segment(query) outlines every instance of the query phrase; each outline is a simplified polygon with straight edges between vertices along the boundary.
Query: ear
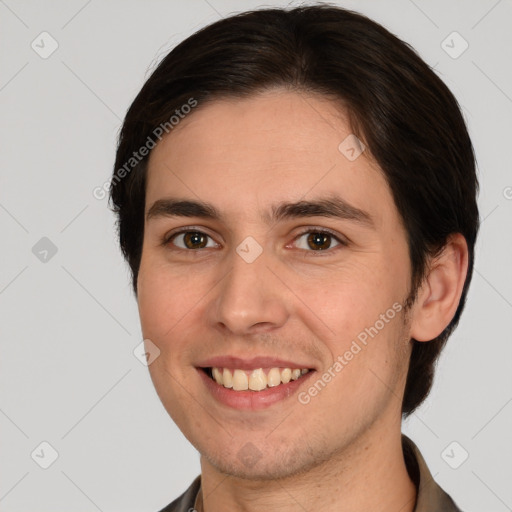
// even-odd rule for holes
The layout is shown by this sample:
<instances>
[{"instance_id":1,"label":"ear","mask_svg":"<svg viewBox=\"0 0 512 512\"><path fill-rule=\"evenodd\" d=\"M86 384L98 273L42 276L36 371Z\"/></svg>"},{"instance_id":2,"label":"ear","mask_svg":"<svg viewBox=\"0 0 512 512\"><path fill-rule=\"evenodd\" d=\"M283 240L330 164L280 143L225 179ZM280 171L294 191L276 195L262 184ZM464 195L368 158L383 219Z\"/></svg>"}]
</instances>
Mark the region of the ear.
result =
<instances>
[{"instance_id":1,"label":"ear","mask_svg":"<svg viewBox=\"0 0 512 512\"><path fill-rule=\"evenodd\" d=\"M410 336L418 341L429 341L437 337L447 326L453 318L458 307L468 268L468 253L467 242L461 233L454 233L448 237L447 243L440 254L430 262L430 269L419 291L415 304L411 325Z\"/></svg>"}]
</instances>

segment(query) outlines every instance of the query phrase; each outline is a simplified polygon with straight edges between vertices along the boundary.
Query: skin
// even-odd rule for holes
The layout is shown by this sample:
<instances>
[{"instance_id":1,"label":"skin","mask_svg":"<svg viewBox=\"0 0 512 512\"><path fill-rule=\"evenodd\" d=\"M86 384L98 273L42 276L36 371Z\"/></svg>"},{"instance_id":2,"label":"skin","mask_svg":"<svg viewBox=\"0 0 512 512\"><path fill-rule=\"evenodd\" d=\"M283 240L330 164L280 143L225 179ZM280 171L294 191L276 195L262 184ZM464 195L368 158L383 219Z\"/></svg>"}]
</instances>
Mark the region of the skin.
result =
<instances>
[{"instance_id":1,"label":"skin","mask_svg":"<svg viewBox=\"0 0 512 512\"><path fill-rule=\"evenodd\" d=\"M368 150L351 162L337 148L352 131L342 110L330 100L320 96L276 89L241 100L219 100L199 106L159 143L150 155L146 196L146 213L156 200L169 197L210 202L222 213L222 220L161 216L146 221L138 285L138 302L143 334L161 349L160 355L148 368L162 404L187 438L200 451L204 509L208 512L227 510L253 511L268 510L413 511L417 492L407 473L401 449L401 405L411 347L410 337L426 342L441 333L456 311L467 269L467 247L461 234L452 236L442 254L434 261L409 315L399 312L306 406L297 400L297 393L261 411L240 411L217 402L207 391L195 366L208 357L228 354L245 358L266 355L305 362L318 373L303 392L347 350L357 335L372 325L395 303L403 303L408 296L411 270L404 228L385 179ZM373 228L351 220L315 216L268 223L264 217L272 205L284 201L311 200L334 193L373 217ZM185 248L183 235L164 243L165 237L183 227L209 236L206 248ZM307 235L298 235L308 229L329 229L347 245L340 245L334 237L327 237L327 249L320 251L307 243ZM253 263L246 263L235 250L248 235L254 238L264 251ZM255 464L247 464L239 455L249 441L259 458Z\"/></svg>"}]
</instances>

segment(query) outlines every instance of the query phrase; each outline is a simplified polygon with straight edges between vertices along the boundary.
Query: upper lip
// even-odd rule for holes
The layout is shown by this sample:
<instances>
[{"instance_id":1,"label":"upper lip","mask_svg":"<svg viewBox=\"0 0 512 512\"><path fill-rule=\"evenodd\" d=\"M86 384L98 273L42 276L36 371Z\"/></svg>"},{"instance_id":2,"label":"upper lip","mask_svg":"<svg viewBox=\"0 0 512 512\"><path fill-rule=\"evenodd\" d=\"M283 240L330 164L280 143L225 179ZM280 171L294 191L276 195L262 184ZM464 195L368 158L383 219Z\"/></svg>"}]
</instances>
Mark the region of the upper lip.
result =
<instances>
[{"instance_id":1,"label":"upper lip","mask_svg":"<svg viewBox=\"0 0 512 512\"><path fill-rule=\"evenodd\" d=\"M246 370L251 370L261 368L270 368L277 367L286 368L313 369L311 365L273 357L269 356L261 356L245 359L233 356L216 356L203 361L196 365L197 367L208 368L212 367L223 368L228 368Z\"/></svg>"}]
</instances>

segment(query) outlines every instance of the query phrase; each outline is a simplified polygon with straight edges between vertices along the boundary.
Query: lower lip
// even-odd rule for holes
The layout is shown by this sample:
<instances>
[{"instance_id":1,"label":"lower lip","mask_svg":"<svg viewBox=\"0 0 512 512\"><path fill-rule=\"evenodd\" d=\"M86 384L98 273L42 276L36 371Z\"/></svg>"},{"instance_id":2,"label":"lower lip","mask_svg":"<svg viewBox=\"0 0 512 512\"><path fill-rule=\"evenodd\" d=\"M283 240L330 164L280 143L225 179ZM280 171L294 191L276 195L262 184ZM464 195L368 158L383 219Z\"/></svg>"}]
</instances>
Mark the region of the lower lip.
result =
<instances>
[{"instance_id":1,"label":"lower lip","mask_svg":"<svg viewBox=\"0 0 512 512\"><path fill-rule=\"evenodd\" d=\"M293 380L288 383L265 389L261 391L236 391L218 384L202 370L198 369L200 375L207 388L214 397L216 399L223 404L236 409L247 410L260 410L268 407L275 403L290 397L294 394L301 385L305 384L314 371L310 371L297 379Z\"/></svg>"}]
</instances>

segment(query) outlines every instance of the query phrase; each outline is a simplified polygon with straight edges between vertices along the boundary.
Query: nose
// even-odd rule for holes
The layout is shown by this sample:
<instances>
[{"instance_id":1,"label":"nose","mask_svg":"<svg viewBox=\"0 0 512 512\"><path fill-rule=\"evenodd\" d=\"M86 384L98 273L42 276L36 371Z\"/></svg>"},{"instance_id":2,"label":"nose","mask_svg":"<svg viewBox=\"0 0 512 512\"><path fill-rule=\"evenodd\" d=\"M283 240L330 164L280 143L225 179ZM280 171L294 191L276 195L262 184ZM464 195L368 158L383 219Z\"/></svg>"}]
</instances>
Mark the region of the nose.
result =
<instances>
[{"instance_id":1,"label":"nose","mask_svg":"<svg viewBox=\"0 0 512 512\"><path fill-rule=\"evenodd\" d=\"M271 331L284 325L289 317L288 297L287 290L275 275L275 271L271 271L269 267L270 258L264 251L255 261L247 262L234 250L230 258L228 272L216 288L211 310L212 320L218 328L231 334L239 336Z\"/></svg>"}]
</instances>

